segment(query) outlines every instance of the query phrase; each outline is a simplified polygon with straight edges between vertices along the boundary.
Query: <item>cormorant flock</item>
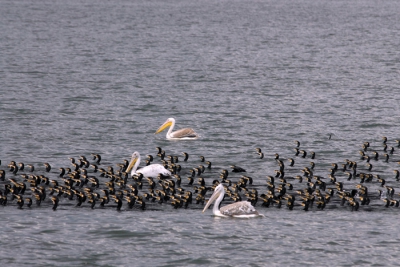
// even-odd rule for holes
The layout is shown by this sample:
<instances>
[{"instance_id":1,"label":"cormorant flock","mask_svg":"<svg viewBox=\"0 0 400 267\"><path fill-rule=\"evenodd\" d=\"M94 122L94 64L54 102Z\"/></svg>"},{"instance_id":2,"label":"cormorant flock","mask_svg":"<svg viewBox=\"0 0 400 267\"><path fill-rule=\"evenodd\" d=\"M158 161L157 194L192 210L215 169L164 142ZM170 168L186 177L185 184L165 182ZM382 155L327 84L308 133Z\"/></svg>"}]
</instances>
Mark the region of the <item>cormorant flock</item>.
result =
<instances>
[{"instance_id":1,"label":"cormorant flock","mask_svg":"<svg viewBox=\"0 0 400 267\"><path fill-rule=\"evenodd\" d=\"M76 207L96 209L137 210L145 210L149 209L160 210L171 206L176 209L203 209L214 190L219 184L223 185L225 193L222 201L224 205L244 200L249 202L264 214L268 214L268 208L279 208L289 210L310 211L336 209L355 211L363 210L370 211L380 209L394 209L399 207L399 198L400 173L398 169L400 162L400 140L390 141L384 136L382 141L361 143L359 149L359 154L352 159L344 159L339 162L328 162L318 158L318 153L302 147L299 141L295 141L294 150L283 158L280 154L266 155L259 146L249 157L260 164L253 164L258 174L261 168L266 175L250 176L251 171L237 165L229 165L225 168L211 163L206 156L193 156L187 151L172 155L158 146L154 155L147 155L142 165L161 164L171 175L159 174L153 177L145 177L140 171L140 166L132 176L128 169L130 161L126 160L111 165L103 163L101 155L96 153L69 158L69 163L65 166L54 166L48 162L40 164L25 163L12 160L4 164L4 160L0 162L0 206L14 206L19 209L64 209ZM275 166L274 170L268 170L263 163L268 160Z\"/></svg>"}]
</instances>

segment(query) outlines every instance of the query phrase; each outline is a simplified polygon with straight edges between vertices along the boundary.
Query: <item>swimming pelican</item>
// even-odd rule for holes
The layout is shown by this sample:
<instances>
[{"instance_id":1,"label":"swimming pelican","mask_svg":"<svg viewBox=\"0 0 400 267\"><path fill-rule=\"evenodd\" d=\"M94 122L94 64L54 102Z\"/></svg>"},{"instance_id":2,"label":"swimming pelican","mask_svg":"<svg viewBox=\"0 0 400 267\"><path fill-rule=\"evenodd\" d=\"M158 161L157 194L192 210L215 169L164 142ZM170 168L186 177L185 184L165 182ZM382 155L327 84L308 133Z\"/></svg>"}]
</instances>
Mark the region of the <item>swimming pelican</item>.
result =
<instances>
[{"instance_id":1,"label":"swimming pelican","mask_svg":"<svg viewBox=\"0 0 400 267\"><path fill-rule=\"evenodd\" d=\"M161 126L159 127L155 133L156 134L160 133L168 127L170 127L165 137L169 140L193 140L198 138L200 136L191 128L185 128L172 132L173 129L175 125L175 119L173 118L168 118L166 122Z\"/></svg>"},{"instance_id":2,"label":"swimming pelican","mask_svg":"<svg viewBox=\"0 0 400 267\"><path fill-rule=\"evenodd\" d=\"M208 201L206 205L203 210L203 212L209 207L214 200L216 200L213 209L213 213L215 216L226 217L251 218L254 217L265 216L258 213L258 211L252 206L250 202L244 201L237 202L224 206L219 209L219 206L223 198L224 198L225 190L222 184L220 184L215 188L214 192Z\"/></svg>"},{"instance_id":3,"label":"swimming pelican","mask_svg":"<svg viewBox=\"0 0 400 267\"><path fill-rule=\"evenodd\" d=\"M156 177L160 174L164 175L165 176L171 176L171 172L164 167L163 165L159 164L151 164L142 168L138 169L138 167L140 163L141 158L139 152L135 151L132 155L132 157L127 169L126 172L128 172L132 169L131 173L132 177L133 175L141 173L145 177Z\"/></svg>"}]
</instances>

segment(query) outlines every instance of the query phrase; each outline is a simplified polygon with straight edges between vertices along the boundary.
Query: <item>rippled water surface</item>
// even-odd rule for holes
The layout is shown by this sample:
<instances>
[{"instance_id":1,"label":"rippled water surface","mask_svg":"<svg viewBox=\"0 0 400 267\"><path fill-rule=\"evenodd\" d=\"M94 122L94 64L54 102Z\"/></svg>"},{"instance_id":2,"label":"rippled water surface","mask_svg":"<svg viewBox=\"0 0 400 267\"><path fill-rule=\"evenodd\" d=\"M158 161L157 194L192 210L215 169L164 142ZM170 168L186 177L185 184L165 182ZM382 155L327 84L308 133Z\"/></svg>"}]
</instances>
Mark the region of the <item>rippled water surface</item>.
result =
<instances>
[{"instance_id":1,"label":"rippled water surface","mask_svg":"<svg viewBox=\"0 0 400 267\"><path fill-rule=\"evenodd\" d=\"M360 172L368 168L359 155L363 142L370 142L369 155L375 150L381 155L379 160L371 160L373 174L385 179L387 185L395 188L394 200L398 199L399 186L392 171L399 169L400 151L395 140L400 138L400 53L400 2L363 0L355 1L259 1L255 0L233 1L90 1L0 1L0 121L0 169L6 171L6 180L0 182L2 191L9 178L24 181L19 174L13 175L6 166L11 160L35 165L38 174L44 174L43 162L50 162L54 169L46 175L58 180L58 167L71 166L68 158L99 153L103 157L102 166L115 166L137 150L143 155L156 154L158 145L170 155L190 154L189 162L182 162L182 183L189 191L186 178L190 169L199 165L201 155L213 163L213 168L202 174L208 185L233 164L245 168L259 194L266 192L267 175L274 176L278 167L274 159L276 152L284 159L295 158L295 166L287 170L287 178L299 175L305 166L310 167L310 157L295 156L295 140L300 140L302 149L316 153L314 174L327 179L333 162L341 166L347 159L358 162ZM39 207L17 209L15 199L0 208L0 263L9 266L183 266L194 265L217 266L351 266L355 265L398 266L400 237L398 229L399 209L394 206L385 207L377 192L386 188L375 178L368 186L372 201L355 212L347 206L340 206L339 196L322 211L314 207L306 213L299 202L291 212L285 206L264 208L260 199L255 207L266 217L249 220L214 218L210 210L202 213L203 204L193 204L186 209L150 203L145 211L124 208L118 213L114 204L102 209L97 206L92 210L85 202L80 208L63 197L57 210L52 212L49 198ZM165 141L165 133L154 135L155 130L169 117L175 117L178 128L192 127L202 136L198 141ZM395 148L387 163L383 159L382 136L388 137L388 146ZM358 178L348 182L343 172L336 176L350 191L360 182ZM308 186L291 179L296 191ZM263 149L265 159L259 159L255 147ZM242 176L233 172L229 177L234 183Z\"/></svg>"}]
</instances>

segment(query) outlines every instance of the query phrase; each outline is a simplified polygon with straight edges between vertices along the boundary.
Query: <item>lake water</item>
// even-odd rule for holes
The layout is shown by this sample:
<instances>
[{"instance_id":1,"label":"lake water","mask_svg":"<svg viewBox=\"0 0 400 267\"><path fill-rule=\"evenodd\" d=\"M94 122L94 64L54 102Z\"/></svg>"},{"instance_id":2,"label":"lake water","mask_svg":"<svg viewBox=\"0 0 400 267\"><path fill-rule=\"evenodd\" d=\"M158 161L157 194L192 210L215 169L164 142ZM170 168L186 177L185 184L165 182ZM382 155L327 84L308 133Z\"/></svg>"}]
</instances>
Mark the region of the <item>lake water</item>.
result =
<instances>
[{"instance_id":1,"label":"lake water","mask_svg":"<svg viewBox=\"0 0 400 267\"><path fill-rule=\"evenodd\" d=\"M182 152L190 153L189 161L181 163L182 188L195 191L186 179L191 169L200 165L200 155L212 162L212 169L202 174L208 186L233 164L243 167L254 182L248 188L256 188L260 194L267 192L267 175L274 176L278 168L274 154L278 152L285 164L287 181L293 184L296 204L293 210L278 206L263 207L260 199L255 207L266 217L255 219L231 219L213 217L210 209L202 214L203 205L193 203L186 209L174 209L169 203L159 204L148 201L145 211L127 208L125 202L119 213L113 203L102 209L97 204L93 210L87 202L76 208L76 202L62 197L56 211L52 210L50 196L39 206L19 208L9 194L7 206L0 206L0 263L9 266L320 266L398 266L400 250L399 210L396 206L385 207L377 190L387 191L376 178L364 185L368 187L371 203L352 212L349 206L340 206L340 198L336 194L323 211L314 207L305 213L295 190L307 189L307 183L291 179L315 161L314 175L325 178L328 188L336 188L328 179L333 162L341 168L347 159L358 162L358 171L378 175L396 190L392 200L398 200L399 185L394 173L400 166L400 149L396 140L400 140L400 26L400 2L367 0L343 1L279 0L205 1L95 1L91 0L51 1L0 1L0 121L0 169L6 171L6 180L0 182L2 192L10 178L23 183L21 175L29 170L12 174L6 166L12 161L35 165L35 174L42 174L61 182L58 167L71 167L70 157L78 159L82 154L92 161L91 153L102 154L101 167L115 166L138 150L144 156L152 154L159 163L156 147L162 147L168 154L183 157ZM157 128L169 117L175 117L178 128L192 127L202 136L194 141L167 141L164 133L153 135ZM345 173L338 170L336 177L347 191L357 188L359 177L348 181ZM371 159L371 172L359 153L365 141L371 144L365 153L372 158L375 150L380 156L378 160ZM295 155L296 140L301 142L300 148L309 153L305 158ZM236 183L243 174L229 172L229 179ZM382 157L392 146L394 150L386 163ZM45 161L53 166L51 173L44 173ZM389 149L385 153L382 141L385 135ZM255 148L262 148L264 159L259 158ZM295 159L295 165L290 168L288 158ZM310 158L310 151L317 153L315 159ZM141 195L148 190L145 183ZM100 178L103 187L107 178ZM28 184L27 197L32 194ZM228 196L222 205L230 203Z\"/></svg>"}]
</instances>

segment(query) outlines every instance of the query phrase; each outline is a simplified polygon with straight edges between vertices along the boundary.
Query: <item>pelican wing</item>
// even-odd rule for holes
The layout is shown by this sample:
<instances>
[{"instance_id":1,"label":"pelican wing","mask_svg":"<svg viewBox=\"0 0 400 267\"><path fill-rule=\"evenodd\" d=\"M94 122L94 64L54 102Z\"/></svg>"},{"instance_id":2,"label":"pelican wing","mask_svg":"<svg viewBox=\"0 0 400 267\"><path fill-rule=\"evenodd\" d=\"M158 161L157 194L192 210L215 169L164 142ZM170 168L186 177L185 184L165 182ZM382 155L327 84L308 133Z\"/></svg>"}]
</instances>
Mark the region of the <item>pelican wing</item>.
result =
<instances>
[{"instance_id":1,"label":"pelican wing","mask_svg":"<svg viewBox=\"0 0 400 267\"><path fill-rule=\"evenodd\" d=\"M246 201L239 201L241 202L236 202L222 207L221 206L220 211L223 215L230 216L237 216L239 217L244 216L242 217L251 216L259 216L259 214L256 209L252 206L250 202Z\"/></svg>"},{"instance_id":2,"label":"pelican wing","mask_svg":"<svg viewBox=\"0 0 400 267\"><path fill-rule=\"evenodd\" d=\"M171 137L176 138L189 138L187 137L193 138L198 137L198 134L191 128L186 128L182 129L175 131L171 134Z\"/></svg>"},{"instance_id":3,"label":"pelican wing","mask_svg":"<svg viewBox=\"0 0 400 267\"><path fill-rule=\"evenodd\" d=\"M136 173L142 173L144 177L157 177L159 173L165 176L171 176L171 172L168 170L164 168L165 167L159 164L152 164L141 168L136 171Z\"/></svg>"}]
</instances>

